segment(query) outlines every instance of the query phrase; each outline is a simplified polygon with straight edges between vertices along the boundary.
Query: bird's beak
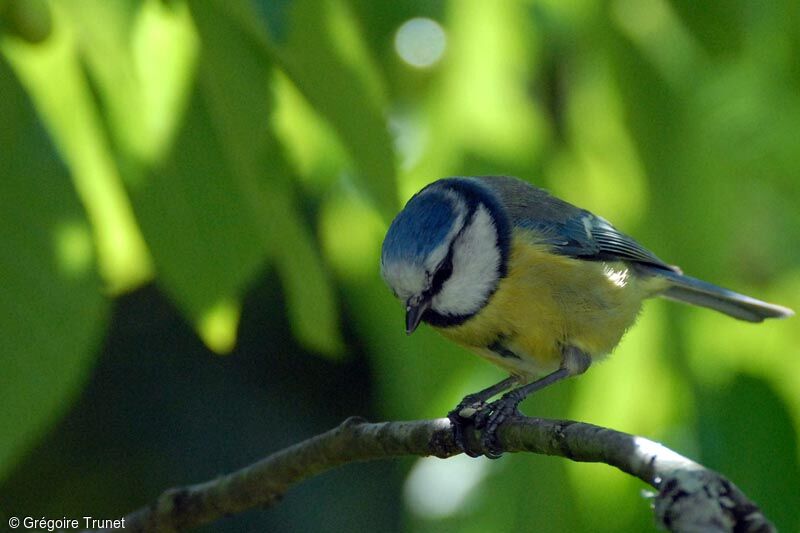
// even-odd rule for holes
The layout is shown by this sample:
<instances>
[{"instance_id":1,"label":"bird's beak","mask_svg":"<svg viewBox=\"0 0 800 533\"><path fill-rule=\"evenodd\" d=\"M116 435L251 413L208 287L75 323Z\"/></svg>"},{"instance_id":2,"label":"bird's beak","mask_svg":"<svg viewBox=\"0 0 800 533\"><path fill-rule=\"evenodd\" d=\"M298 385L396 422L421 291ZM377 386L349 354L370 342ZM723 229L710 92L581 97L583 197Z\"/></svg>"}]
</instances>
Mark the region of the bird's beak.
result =
<instances>
[{"instance_id":1,"label":"bird's beak","mask_svg":"<svg viewBox=\"0 0 800 533\"><path fill-rule=\"evenodd\" d=\"M409 335L415 331L422 319L423 314L431 307L431 301L426 298L415 297L408 300L406 307L406 334Z\"/></svg>"}]
</instances>

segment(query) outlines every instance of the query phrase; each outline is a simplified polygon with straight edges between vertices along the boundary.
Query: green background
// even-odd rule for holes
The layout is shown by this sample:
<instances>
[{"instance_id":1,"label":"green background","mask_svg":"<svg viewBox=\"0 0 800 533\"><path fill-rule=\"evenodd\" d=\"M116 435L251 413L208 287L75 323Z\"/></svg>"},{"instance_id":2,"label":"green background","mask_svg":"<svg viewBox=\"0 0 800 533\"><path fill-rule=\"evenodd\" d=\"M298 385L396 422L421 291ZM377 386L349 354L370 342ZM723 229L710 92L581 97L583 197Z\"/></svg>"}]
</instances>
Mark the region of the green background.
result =
<instances>
[{"instance_id":1,"label":"green background","mask_svg":"<svg viewBox=\"0 0 800 533\"><path fill-rule=\"evenodd\" d=\"M376 2L372 0L0 0L0 516L118 518L148 502L169 486L205 481L331 427L351 414L381 420L441 417L464 395L500 379L503 373L423 328L411 337L404 336L402 310L378 276L379 243L393 214L422 185L445 175L515 174L605 217L689 274L798 309L800 300L800 4L793 0L771 2L660 0L500 0ZM800 330L795 319L752 325L665 301L651 301L613 356L581 377L538 394L521 407L527 414L581 420L653 438L727 475L755 500L782 531L799 531ZM404 459L346 466L293 488L279 506L223 519L205 531L607 531L654 530L644 485L609 467L518 453L500 459ZM442 56L425 69L410 65L396 39L400 27L415 16L433 19L445 38ZM411 39L422 54L436 51L424 31Z\"/></svg>"}]
</instances>

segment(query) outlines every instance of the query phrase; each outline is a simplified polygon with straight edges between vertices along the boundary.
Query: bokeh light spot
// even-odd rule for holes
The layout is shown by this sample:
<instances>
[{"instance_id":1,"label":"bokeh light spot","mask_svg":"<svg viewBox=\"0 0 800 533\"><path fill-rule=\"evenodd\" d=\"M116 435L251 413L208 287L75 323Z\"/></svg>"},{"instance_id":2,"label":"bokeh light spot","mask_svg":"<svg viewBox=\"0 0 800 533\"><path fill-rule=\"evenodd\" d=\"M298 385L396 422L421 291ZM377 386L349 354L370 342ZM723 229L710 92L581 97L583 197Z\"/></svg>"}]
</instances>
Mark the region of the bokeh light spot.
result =
<instances>
[{"instance_id":1,"label":"bokeh light spot","mask_svg":"<svg viewBox=\"0 0 800 533\"><path fill-rule=\"evenodd\" d=\"M76 221L69 221L56 228L55 233L55 246L57 259L60 270L69 277L80 277L88 271L91 265L93 255L91 237L88 227L84 224Z\"/></svg>"},{"instance_id":2,"label":"bokeh light spot","mask_svg":"<svg viewBox=\"0 0 800 533\"><path fill-rule=\"evenodd\" d=\"M444 30L436 21L428 18L413 18L400 25L395 37L395 49L400 57L407 63L413 67L422 68L430 67L437 63L442 57L446 48L447 42Z\"/></svg>"},{"instance_id":3,"label":"bokeh light spot","mask_svg":"<svg viewBox=\"0 0 800 533\"><path fill-rule=\"evenodd\" d=\"M464 455L460 455L444 460L436 458L424 458L417 461L407 478L404 489L406 503L414 514L423 518L438 519L453 515L461 509L474 489L482 482L488 473L489 462L485 460L475 460Z\"/></svg>"}]
</instances>

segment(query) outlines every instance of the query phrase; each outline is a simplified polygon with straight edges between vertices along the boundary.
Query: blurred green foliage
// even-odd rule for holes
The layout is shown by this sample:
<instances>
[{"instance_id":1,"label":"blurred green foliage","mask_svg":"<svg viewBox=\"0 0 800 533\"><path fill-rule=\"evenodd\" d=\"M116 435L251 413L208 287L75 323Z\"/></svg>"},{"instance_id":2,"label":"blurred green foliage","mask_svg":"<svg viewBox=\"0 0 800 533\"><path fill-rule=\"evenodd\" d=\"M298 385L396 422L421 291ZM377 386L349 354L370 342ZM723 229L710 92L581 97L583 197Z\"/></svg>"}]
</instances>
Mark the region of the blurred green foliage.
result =
<instances>
[{"instance_id":1,"label":"blurred green foliage","mask_svg":"<svg viewBox=\"0 0 800 533\"><path fill-rule=\"evenodd\" d=\"M150 500L168 486L208 479L324 429L350 414L392 419L443 416L461 397L498 379L502 374L423 328L410 339L403 335L401 311L378 276L379 246L388 221L412 192L441 175L516 174L602 215L690 274L800 309L800 8L796 2L692 2L683 0L374 2L363 0L0 0L0 515L118 517ZM800 531L796 489L800 484L800 330L793 319L753 327L707 311L652 301L612 358L576 380L539 394L522 408L530 414L579 419L654 438L727 474L785 531ZM606 467L522 454L490 460L409 460L346 467L294 489L279 507L214 523L208 530L344 531L359 528L413 531L633 531L653 528L642 484ZM421 16L437 24L405 24Z\"/></svg>"}]
</instances>

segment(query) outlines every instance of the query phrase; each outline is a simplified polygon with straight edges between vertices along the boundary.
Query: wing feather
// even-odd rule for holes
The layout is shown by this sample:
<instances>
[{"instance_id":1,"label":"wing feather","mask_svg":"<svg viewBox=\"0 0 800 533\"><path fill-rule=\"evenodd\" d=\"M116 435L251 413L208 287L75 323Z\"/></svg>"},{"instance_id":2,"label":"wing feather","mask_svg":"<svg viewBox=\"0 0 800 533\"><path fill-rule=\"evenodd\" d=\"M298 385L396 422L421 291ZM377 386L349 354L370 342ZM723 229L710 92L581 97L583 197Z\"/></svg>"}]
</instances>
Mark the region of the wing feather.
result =
<instances>
[{"instance_id":1,"label":"wing feather","mask_svg":"<svg viewBox=\"0 0 800 533\"><path fill-rule=\"evenodd\" d=\"M613 227L608 221L587 211L552 196L545 191L515 178L507 177L483 177L479 180L501 197L503 204L507 209L513 225L533 230L540 235L544 243L551 245L554 252L560 254L587 260L603 260L607 261L620 260L641 263L679 273L677 268L667 264L632 238Z\"/></svg>"}]
</instances>

